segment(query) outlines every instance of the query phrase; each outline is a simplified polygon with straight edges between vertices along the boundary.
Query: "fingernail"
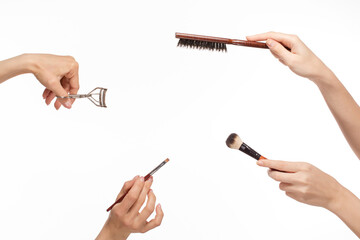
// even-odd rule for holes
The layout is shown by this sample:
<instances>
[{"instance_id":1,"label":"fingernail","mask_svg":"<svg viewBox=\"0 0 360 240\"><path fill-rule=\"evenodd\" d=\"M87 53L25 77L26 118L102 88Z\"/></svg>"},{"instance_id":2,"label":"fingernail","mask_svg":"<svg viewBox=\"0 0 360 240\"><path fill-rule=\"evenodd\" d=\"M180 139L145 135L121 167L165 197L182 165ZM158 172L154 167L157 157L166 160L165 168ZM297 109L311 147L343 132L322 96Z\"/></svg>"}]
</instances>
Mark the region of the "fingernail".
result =
<instances>
[{"instance_id":1,"label":"fingernail","mask_svg":"<svg viewBox=\"0 0 360 240\"><path fill-rule=\"evenodd\" d=\"M273 40L269 39L266 41L266 43L269 47L273 47L275 44L275 42Z\"/></svg>"},{"instance_id":2,"label":"fingernail","mask_svg":"<svg viewBox=\"0 0 360 240\"><path fill-rule=\"evenodd\" d=\"M141 177L140 180L142 182L144 182L144 177Z\"/></svg>"},{"instance_id":3,"label":"fingernail","mask_svg":"<svg viewBox=\"0 0 360 240\"><path fill-rule=\"evenodd\" d=\"M257 165L262 166L264 165L263 161L259 160L257 161Z\"/></svg>"},{"instance_id":4,"label":"fingernail","mask_svg":"<svg viewBox=\"0 0 360 240\"><path fill-rule=\"evenodd\" d=\"M140 176L136 175L133 179L134 180Z\"/></svg>"},{"instance_id":5,"label":"fingernail","mask_svg":"<svg viewBox=\"0 0 360 240\"><path fill-rule=\"evenodd\" d=\"M65 107L66 107L70 109L71 107L71 102L70 101L66 101L65 103Z\"/></svg>"},{"instance_id":6,"label":"fingernail","mask_svg":"<svg viewBox=\"0 0 360 240\"><path fill-rule=\"evenodd\" d=\"M151 182L153 181L153 177L151 175L149 179L147 180Z\"/></svg>"},{"instance_id":7,"label":"fingernail","mask_svg":"<svg viewBox=\"0 0 360 240\"><path fill-rule=\"evenodd\" d=\"M162 208L160 203L159 202L158 207L161 209Z\"/></svg>"}]
</instances>

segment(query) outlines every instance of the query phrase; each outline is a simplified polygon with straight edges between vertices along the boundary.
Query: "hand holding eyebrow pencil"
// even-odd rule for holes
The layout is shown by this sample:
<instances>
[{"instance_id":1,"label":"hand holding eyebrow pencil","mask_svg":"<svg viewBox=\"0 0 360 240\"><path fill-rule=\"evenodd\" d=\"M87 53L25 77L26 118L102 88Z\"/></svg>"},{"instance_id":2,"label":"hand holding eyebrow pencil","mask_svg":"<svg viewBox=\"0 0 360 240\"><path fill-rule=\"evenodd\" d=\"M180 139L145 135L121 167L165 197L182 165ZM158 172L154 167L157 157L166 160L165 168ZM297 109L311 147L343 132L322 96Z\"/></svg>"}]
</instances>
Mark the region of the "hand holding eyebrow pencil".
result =
<instances>
[{"instance_id":1,"label":"hand holding eyebrow pencil","mask_svg":"<svg viewBox=\"0 0 360 240\"><path fill-rule=\"evenodd\" d=\"M166 159L144 177L137 176L125 183L114 204L112 204L106 211L111 211L107 220L96 240L126 240L131 233L144 233L152 229L157 227L161 224L164 214L159 203L155 208L156 198L151 187L153 180L152 175L168 162L170 159ZM156 217L148 222L147 220L154 211L156 209ZM146 206L140 211L145 202L146 198L147 198Z\"/></svg>"},{"instance_id":2,"label":"hand holding eyebrow pencil","mask_svg":"<svg viewBox=\"0 0 360 240\"><path fill-rule=\"evenodd\" d=\"M169 159L167 158L149 173L144 177L144 181L146 181L156 172L168 162L169 162ZM121 202L125 197L127 193L126 191L122 196L113 203L107 210L108 211L110 211L116 204Z\"/></svg>"}]
</instances>

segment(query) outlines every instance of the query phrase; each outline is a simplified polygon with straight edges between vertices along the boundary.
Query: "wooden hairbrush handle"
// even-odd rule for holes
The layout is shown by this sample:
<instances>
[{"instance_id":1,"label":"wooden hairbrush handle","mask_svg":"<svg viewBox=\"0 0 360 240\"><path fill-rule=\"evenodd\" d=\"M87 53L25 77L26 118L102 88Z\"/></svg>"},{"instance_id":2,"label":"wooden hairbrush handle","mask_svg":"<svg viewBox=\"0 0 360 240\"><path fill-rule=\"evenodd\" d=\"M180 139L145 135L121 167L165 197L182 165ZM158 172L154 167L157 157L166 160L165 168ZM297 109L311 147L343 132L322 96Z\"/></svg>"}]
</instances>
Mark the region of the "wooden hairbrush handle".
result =
<instances>
[{"instance_id":1,"label":"wooden hairbrush handle","mask_svg":"<svg viewBox=\"0 0 360 240\"><path fill-rule=\"evenodd\" d=\"M269 47L265 44L267 43L253 41L239 40L235 39L231 39L231 44L235 45L239 45L248 47L263 48L267 48Z\"/></svg>"}]
</instances>

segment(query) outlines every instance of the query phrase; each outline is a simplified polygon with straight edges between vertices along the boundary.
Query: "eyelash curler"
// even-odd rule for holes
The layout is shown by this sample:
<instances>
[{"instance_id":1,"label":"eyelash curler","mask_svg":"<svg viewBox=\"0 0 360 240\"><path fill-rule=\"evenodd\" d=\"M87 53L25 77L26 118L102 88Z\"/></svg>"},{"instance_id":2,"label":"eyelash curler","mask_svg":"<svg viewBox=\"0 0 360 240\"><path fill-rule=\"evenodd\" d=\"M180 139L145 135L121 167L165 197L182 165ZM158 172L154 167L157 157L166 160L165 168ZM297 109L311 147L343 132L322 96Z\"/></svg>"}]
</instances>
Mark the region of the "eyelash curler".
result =
<instances>
[{"instance_id":1,"label":"eyelash curler","mask_svg":"<svg viewBox=\"0 0 360 240\"><path fill-rule=\"evenodd\" d=\"M81 98L87 98L98 107L107 107L105 103L105 98L107 90L106 88L97 87L87 94L83 94L69 95L66 97L62 97L58 96L56 97L64 99L68 98L70 99ZM98 100L97 98L94 98L94 96L98 96ZM100 91L97 91L98 90Z\"/></svg>"}]
</instances>

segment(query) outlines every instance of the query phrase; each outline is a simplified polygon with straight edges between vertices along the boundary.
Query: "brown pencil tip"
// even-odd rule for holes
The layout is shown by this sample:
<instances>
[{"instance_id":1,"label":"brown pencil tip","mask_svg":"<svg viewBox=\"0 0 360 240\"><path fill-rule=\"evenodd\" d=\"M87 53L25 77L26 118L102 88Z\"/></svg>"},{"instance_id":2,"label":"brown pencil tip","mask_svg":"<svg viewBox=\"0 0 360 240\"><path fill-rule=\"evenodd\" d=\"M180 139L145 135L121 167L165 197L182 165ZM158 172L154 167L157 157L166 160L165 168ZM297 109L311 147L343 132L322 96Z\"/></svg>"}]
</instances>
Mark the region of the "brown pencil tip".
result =
<instances>
[{"instance_id":1,"label":"brown pencil tip","mask_svg":"<svg viewBox=\"0 0 360 240\"><path fill-rule=\"evenodd\" d=\"M243 143L241 139L236 133L231 133L233 134L230 134L226 141L226 145L230 148L235 149L239 149L242 143Z\"/></svg>"},{"instance_id":2,"label":"brown pencil tip","mask_svg":"<svg viewBox=\"0 0 360 240\"><path fill-rule=\"evenodd\" d=\"M169 160L168 158L165 160L164 160L166 163L170 161Z\"/></svg>"}]
</instances>

